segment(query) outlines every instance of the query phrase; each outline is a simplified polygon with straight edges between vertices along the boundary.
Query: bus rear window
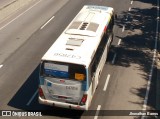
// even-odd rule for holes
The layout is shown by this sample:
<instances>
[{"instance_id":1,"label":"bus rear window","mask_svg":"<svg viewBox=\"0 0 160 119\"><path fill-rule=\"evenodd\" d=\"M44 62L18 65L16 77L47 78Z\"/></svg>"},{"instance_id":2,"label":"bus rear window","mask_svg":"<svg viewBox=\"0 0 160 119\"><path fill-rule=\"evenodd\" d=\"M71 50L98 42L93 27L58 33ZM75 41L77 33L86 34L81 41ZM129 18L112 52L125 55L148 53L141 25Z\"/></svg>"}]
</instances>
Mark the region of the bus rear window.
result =
<instances>
[{"instance_id":1,"label":"bus rear window","mask_svg":"<svg viewBox=\"0 0 160 119\"><path fill-rule=\"evenodd\" d=\"M82 81L85 80L86 77L86 73L85 66L76 64L63 63L51 62L46 62L46 61L42 63L41 68L41 74L42 76L53 77L57 78L70 79Z\"/></svg>"},{"instance_id":2,"label":"bus rear window","mask_svg":"<svg viewBox=\"0 0 160 119\"><path fill-rule=\"evenodd\" d=\"M67 78L69 77L68 70L68 66L67 65L63 65L51 63L47 62L49 63L45 62L47 63L44 63L44 72L47 76L48 75L56 77Z\"/></svg>"}]
</instances>

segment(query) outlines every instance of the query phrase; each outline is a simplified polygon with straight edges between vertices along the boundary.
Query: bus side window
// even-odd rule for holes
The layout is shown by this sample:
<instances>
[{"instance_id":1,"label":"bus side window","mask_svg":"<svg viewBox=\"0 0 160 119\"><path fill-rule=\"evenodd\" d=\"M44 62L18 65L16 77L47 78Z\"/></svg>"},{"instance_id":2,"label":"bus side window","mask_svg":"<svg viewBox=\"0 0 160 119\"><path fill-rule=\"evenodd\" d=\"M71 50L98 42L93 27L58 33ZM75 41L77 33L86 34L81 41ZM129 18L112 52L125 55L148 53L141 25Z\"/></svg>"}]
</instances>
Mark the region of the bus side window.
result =
<instances>
[{"instance_id":1,"label":"bus side window","mask_svg":"<svg viewBox=\"0 0 160 119\"><path fill-rule=\"evenodd\" d=\"M116 15L114 16L113 14L111 18L112 22L111 24L113 25L111 26L114 26L114 22Z\"/></svg>"},{"instance_id":2,"label":"bus side window","mask_svg":"<svg viewBox=\"0 0 160 119\"><path fill-rule=\"evenodd\" d=\"M105 39L108 39L111 34L112 34L113 30L113 23L114 23L113 19L112 19L111 19L106 30L105 34L104 38L105 36ZM111 17L113 18L113 16Z\"/></svg>"},{"instance_id":3,"label":"bus side window","mask_svg":"<svg viewBox=\"0 0 160 119\"><path fill-rule=\"evenodd\" d=\"M94 61L91 67L91 77L93 77L96 70L96 66L95 61Z\"/></svg>"},{"instance_id":4,"label":"bus side window","mask_svg":"<svg viewBox=\"0 0 160 119\"><path fill-rule=\"evenodd\" d=\"M112 33L114 20L113 17L114 16L112 16L110 21L105 32L104 33L102 37L101 42L100 42L96 52L92 60L90 67L91 71L90 69L91 73L91 79L92 79L95 73L99 63L103 54L103 53L108 41L108 39Z\"/></svg>"}]
</instances>

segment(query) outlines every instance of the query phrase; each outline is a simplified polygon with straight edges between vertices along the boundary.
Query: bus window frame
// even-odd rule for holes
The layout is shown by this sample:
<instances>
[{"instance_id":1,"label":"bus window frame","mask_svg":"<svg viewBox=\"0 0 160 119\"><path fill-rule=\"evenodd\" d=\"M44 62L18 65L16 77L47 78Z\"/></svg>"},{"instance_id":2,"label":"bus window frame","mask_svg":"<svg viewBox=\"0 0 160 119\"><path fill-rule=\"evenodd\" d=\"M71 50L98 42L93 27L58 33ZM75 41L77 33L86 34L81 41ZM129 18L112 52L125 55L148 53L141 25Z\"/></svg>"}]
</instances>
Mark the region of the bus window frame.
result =
<instances>
[{"instance_id":1,"label":"bus window frame","mask_svg":"<svg viewBox=\"0 0 160 119\"><path fill-rule=\"evenodd\" d=\"M61 62L53 61L49 61L43 60L40 65L40 76L45 77L55 78L60 79L64 79L76 81L80 81L80 80L75 79L75 74L74 73L78 73L79 72L76 72L72 73L72 78L69 76L69 78L66 78L62 77L64 78L51 76L44 74L44 63L52 63L62 65L67 65L68 66L68 70L70 76L71 74L70 73L71 71L70 66L72 65L76 65L81 66L82 69L82 66L85 70L85 71L80 72L82 75L82 72L84 72L83 73L85 76L84 80L82 80L82 81L86 81L87 77L87 75L86 66L84 65L77 64L71 63ZM74 77L73 75L74 74Z\"/></svg>"},{"instance_id":2,"label":"bus window frame","mask_svg":"<svg viewBox=\"0 0 160 119\"><path fill-rule=\"evenodd\" d=\"M95 76L96 71L99 64L104 51L109 39L111 35L113 35L114 18L114 15L112 15L110 20L107 26L106 32L105 30L102 36L101 40L97 48L96 52L93 57L89 67L90 74L89 72L90 76L89 80L92 80L90 81L89 82L91 83L94 76ZM97 60L97 57L99 55L101 56L99 56ZM99 53L100 51L100 55Z\"/></svg>"}]
</instances>

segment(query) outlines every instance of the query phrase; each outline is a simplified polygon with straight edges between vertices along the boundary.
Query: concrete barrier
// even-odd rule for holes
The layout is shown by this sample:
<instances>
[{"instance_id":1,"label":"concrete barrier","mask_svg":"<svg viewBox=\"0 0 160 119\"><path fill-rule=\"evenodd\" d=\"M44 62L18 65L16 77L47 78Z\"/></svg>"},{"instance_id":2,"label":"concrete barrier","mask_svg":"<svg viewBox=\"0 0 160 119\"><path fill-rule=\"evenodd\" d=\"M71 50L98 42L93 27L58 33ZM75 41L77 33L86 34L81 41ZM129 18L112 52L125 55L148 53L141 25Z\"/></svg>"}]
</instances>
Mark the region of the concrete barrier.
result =
<instances>
[{"instance_id":1,"label":"concrete barrier","mask_svg":"<svg viewBox=\"0 0 160 119\"><path fill-rule=\"evenodd\" d=\"M14 0L12 1L11 1L8 3L2 6L0 6L0 20L3 20L4 19L16 11L21 8L25 5L29 4L31 1L36 1L34 0Z\"/></svg>"}]
</instances>

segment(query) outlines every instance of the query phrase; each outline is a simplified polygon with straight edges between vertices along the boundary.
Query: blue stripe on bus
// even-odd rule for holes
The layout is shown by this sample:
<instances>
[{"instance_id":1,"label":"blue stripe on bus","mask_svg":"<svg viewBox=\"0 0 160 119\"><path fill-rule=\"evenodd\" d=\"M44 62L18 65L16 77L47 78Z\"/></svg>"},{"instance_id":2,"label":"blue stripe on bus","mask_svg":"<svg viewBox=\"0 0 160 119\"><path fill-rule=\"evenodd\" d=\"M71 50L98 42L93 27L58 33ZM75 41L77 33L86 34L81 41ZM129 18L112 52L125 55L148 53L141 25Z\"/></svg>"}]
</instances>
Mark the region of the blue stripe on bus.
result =
<instances>
[{"instance_id":1,"label":"blue stripe on bus","mask_svg":"<svg viewBox=\"0 0 160 119\"><path fill-rule=\"evenodd\" d=\"M39 84L41 85L44 85L44 78L40 77L40 78L39 82L40 80Z\"/></svg>"},{"instance_id":2,"label":"blue stripe on bus","mask_svg":"<svg viewBox=\"0 0 160 119\"><path fill-rule=\"evenodd\" d=\"M47 81L47 86L50 87L52 86L52 83L48 82Z\"/></svg>"},{"instance_id":3,"label":"blue stripe on bus","mask_svg":"<svg viewBox=\"0 0 160 119\"><path fill-rule=\"evenodd\" d=\"M83 81L82 84L82 89L83 91L87 91L87 81Z\"/></svg>"},{"instance_id":4,"label":"blue stripe on bus","mask_svg":"<svg viewBox=\"0 0 160 119\"><path fill-rule=\"evenodd\" d=\"M70 77L69 76L68 72L55 70L47 69L45 69L45 74L51 75L57 77L66 78Z\"/></svg>"},{"instance_id":5,"label":"blue stripe on bus","mask_svg":"<svg viewBox=\"0 0 160 119\"><path fill-rule=\"evenodd\" d=\"M85 90L83 91L88 91L89 87L89 83L88 74L88 70L86 70L86 77L85 86Z\"/></svg>"},{"instance_id":6,"label":"blue stripe on bus","mask_svg":"<svg viewBox=\"0 0 160 119\"><path fill-rule=\"evenodd\" d=\"M90 5L88 5L87 9L96 9L100 10L98 9L102 10L106 10L107 12L108 8L109 7L102 6Z\"/></svg>"}]
</instances>

